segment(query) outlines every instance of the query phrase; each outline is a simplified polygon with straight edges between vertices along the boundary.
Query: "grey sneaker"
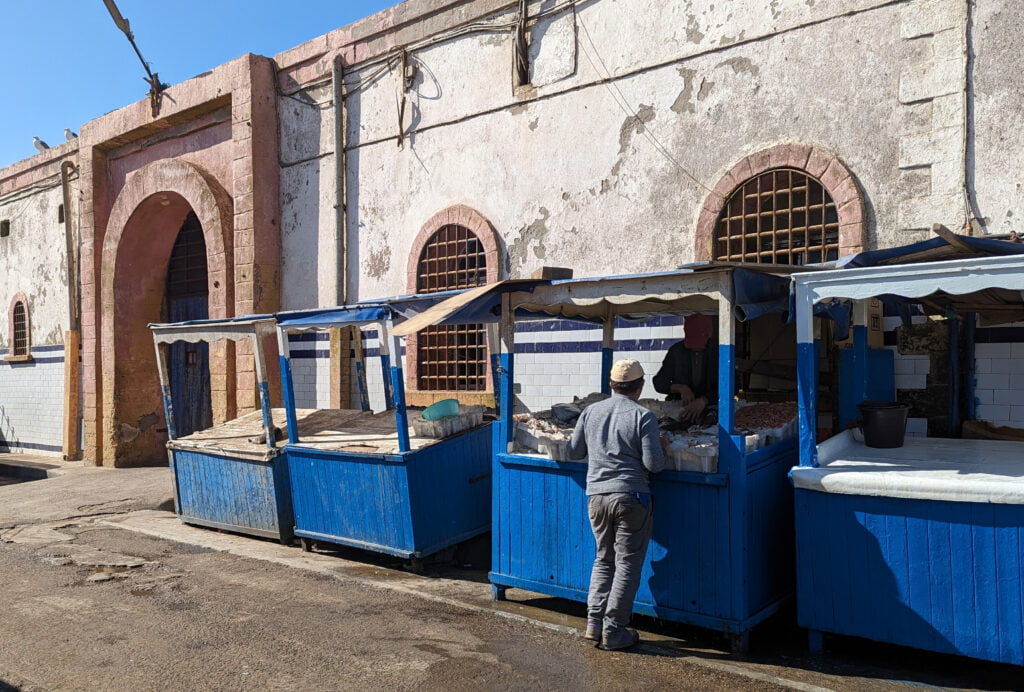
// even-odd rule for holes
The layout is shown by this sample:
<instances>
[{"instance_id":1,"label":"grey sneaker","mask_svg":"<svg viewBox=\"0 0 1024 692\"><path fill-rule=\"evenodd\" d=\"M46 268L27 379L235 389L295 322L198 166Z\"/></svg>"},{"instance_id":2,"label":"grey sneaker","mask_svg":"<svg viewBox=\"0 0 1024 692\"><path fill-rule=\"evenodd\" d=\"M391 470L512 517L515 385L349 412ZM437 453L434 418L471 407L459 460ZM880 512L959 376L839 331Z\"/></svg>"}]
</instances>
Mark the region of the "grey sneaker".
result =
<instances>
[{"instance_id":1,"label":"grey sneaker","mask_svg":"<svg viewBox=\"0 0 1024 692\"><path fill-rule=\"evenodd\" d=\"M602 644L598 647L604 650L610 651L627 649L635 645L639 642L640 638L639 634L636 630L624 628L611 633L604 633Z\"/></svg>"},{"instance_id":2,"label":"grey sneaker","mask_svg":"<svg viewBox=\"0 0 1024 692\"><path fill-rule=\"evenodd\" d=\"M602 622L599 620L588 620L584 637L584 639L597 642L601 642L602 632Z\"/></svg>"}]
</instances>

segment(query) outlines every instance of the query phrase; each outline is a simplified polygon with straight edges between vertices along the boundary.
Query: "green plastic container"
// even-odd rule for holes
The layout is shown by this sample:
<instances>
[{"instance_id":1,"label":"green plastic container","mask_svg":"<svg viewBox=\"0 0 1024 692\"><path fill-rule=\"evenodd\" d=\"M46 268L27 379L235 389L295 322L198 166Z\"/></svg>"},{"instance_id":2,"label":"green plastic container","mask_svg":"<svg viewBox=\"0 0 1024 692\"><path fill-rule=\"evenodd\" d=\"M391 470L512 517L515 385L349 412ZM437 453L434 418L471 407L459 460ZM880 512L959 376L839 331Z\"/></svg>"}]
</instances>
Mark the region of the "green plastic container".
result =
<instances>
[{"instance_id":1,"label":"green plastic container","mask_svg":"<svg viewBox=\"0 0 1024 692\"><path fill-rule=\"evenodd\" d=\"M434 403L425 409L421 416L424 420L431 421L439 420L459 415L459 402L455 399L445 399Z\"/></svg>"}]
</instances>

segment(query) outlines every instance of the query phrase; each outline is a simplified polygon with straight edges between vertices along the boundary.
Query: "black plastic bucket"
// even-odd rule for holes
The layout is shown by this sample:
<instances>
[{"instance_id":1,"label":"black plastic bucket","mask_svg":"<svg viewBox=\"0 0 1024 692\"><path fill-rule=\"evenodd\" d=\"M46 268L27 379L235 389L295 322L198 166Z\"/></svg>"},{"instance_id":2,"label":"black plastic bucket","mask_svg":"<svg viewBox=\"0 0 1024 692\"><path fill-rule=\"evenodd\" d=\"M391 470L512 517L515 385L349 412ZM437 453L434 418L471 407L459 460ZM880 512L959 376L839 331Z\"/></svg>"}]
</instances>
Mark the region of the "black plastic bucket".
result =
<instances>
[{"instance_id":1,"label":"black plastic bucket","mask_svg":"<svg viewBox=\"0 0 1024 692\"><path fill-rule=\"evenodd\" d=\"M857 406L861 414L863 432L866 446L874 448L895 448L903 446L904 442L909 406L895 402L864 401Z\"/></svg>"}]
</instances>

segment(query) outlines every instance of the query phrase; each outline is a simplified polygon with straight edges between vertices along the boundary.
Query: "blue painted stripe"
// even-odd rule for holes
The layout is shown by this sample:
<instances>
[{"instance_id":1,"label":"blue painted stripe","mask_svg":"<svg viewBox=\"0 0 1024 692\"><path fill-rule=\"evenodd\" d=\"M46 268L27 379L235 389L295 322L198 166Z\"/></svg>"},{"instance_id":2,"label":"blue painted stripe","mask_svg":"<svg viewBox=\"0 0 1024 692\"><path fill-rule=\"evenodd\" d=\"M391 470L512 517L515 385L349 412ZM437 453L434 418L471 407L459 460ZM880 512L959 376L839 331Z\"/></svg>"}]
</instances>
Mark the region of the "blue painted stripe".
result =
<instances>
[{"instance_id":1,"label":"blue painted stripe","mask_svg":"<svg viewBox=\"0 0 1024 692\"><path fill-rule=\"evenodd\" d=\"M601 331L603 325L559 319L517 321L515 327L516 333L568 331ZM674 327L683 325L684 317L677 315L665 315L642 321L634 321L616 318L615 328L644 327Z\"/></svg>"},{"instance_id":2,"label":"blue painted stripe","mask_svg":"<svg viewBox=\"0 0 1024 692\"><path fill-rule=\"evenodd\" d=\"M304 349L300 350L290 350L289 355L291 359L299 360L304 359L315 359L319 358L328 359L330 358L330 353L329 349Z\"/></svg>"},{"instance_id":3,"label":"blue painted stripe","mask_svg":"<svg viewBox=\"0 0 1024 692\"><path fill-rule=\"evenodd\" d=\"M62 357L48 358L42 358L33 356L32 360L23 362L8 362L4 360L0 360L0 365L4 365L12 367L30 367L41 364L62 363L66 360Z\"/></svg>"},{"instance_id":4,"label":"blue painted stripe","mask_svg":"<svg viewBox=\"0 0 1024 692\"><path fill-rule=\"evenodd\" d=\"M975 339L977 343L1019 343L1024 342L1024 327L989 327L985 328L977 328L975 334Z\"/></svg>"},{"instance_id":5,"label":"blue painted stripe","mask_svg":"<svg viewBox=\"0 0 1024 692\"><path fill-rule=\"evenodd\" d=\"M330 334L325 332L308 332L306 333L297 333L289 334L288 337L289 343L312 342L323 341L330 342Z\"/></svg>"},{"instance_id":6,"label":"blue painted stripe","mask_svg":"<svg viewBox=\"0 0 1024 692\"><path fill-rule=\"evenodd\" d=\"M0 449L31 449L44 451L61 452L64 450L61 445L54 445L17 441L10 442L6 441L0 441Z\"/></svg>"},{"instance_id":7,"label":"blue painted stripe","mask_svg":"<svg viewBox=\"0 0 1024 692\"><path fill-rule=\"evenodd\" d=\"M527 353L597 353L602 351L602 341L573 341L571 342L553 342L515 343L515 350L516 354ZM615 352L632 351L665 351L680 340L679 338L663 338L661 339L633 339L615 340L614 347Z\"/></svg>"},{"instance_id":8,"label":"blue painted stripe","mask_svg":"<svg viewBox=\"0 0 1024 692\"><path fill-rule=\"evenodd\" d=\"M30 346L30 353L34 354L37 353L46 353L60 351L64 351L65 347L62 345L45 345L41 346ZM9 353L9 349L0 349L0 355L6 355Z\"/></svg>"}]
</instances>

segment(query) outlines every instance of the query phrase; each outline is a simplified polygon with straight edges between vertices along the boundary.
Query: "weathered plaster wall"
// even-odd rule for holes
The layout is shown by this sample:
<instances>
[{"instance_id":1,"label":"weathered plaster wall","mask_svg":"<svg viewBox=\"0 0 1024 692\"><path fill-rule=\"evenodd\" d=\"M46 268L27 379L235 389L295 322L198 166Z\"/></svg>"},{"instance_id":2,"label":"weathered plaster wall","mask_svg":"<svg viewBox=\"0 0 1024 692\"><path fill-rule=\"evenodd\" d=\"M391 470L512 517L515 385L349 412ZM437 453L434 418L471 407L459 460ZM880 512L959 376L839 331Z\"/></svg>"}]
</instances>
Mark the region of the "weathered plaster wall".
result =
<instances>
[{"instance_id":1,"label":"weathered plaster wall","mask_svg":"<svg viewBox=\"0 0 1024 692\"><path fill-rule=\"evenodd\" d=\"M69 324L69 314L65 225L58 219L58 209L63 203L60 170L61 161L76 160L77 149L69 142L0 171L0 220L10 220L11 234L0 239L0 304L5 314L16 293L23 292L28 300L32 346L63 345L65 332ZM71 209L65 210L77 228L77 210L78 186L76 177L72 182ZM11 336L5 319L0 327L0 348L9 349Z\"/></svg>"},{"instance_id":2,"label":"weathered plaster wall","mask_svg":"<svg viewBox=\"0 0 1024 692\"><path fill-rule=\"evenodd\" d=\"M532 87L512 88L512 33L508 30L462 36L408 52L415 74L401 123L398 114L403 91L398 62L349 69L347 152L350 294L360 298L402 293L410 246L419 226L439 210L460 202L476 208L495 226L507 250L507 273L521 277L541 265L573 266L579 275L664 269L695 259L694 234L697 217L719 179L745 156L788 141L809 144L838 157L852 173L865 202L864 247L885 247L922 239L936 221L959 230L965 221L963 165L965 8L959 0L721 3L712 6L687 0L645 4L643 13L622 0L594 0L536 23L531 29ZM282 98L279 105L284 170L282 176L284 304L291 308L328 303L335 297L334 157L332 91L327 83L333 51L365 58L424 38L436 28L432 17L395 27L396 15L386 13L278 56L293 90L303 80L320 84L305 94L312 106ZM987 44L1008 40L1023 11L1007 4L976 19L976 34L986 19L1005 28L977 42L980 86ZM979 129L979 162L1005 156L990 141L1005 136L1012 120L992 103L989 116L999 124ZM404 17L448 6L439 0L404 3ZM483 19L498 24L515 18L508 4ZM502 4L481 0L464 7L464 20L475 19L474 8L496 8ZM1003 101L1021 96L1009 86L999 92ZM989 195L1009 187L984 180ZM553 3L534 3L535 14Z\"/></svg>"},{"instance_id":3,"label":"weathered plaster wall","mask_svg":"<svg viewBox=\"0 0 1024 692\"><path fill-rule=\"evenodd\" d=\"M1024 87L1021 77L1024 72L1024 54L1020 41L1020 28L1024 22L1024 6L1015 0L987 0L976 4L976 14L973 25L973 46L976 56L974 63L974 115L976 138L974 145L975 184L977 189L977 213L985 219L987 230L993 233L1024 232L1024 176L1019 172L1024 158L1024 129L1021 125L1021 115L1024 111Z\"/></svg>"}]
</instances>

